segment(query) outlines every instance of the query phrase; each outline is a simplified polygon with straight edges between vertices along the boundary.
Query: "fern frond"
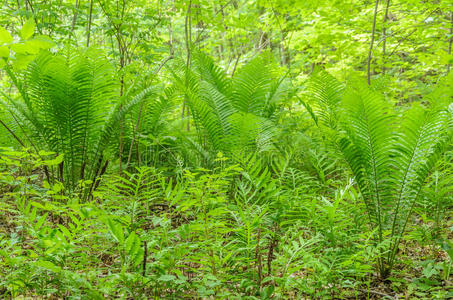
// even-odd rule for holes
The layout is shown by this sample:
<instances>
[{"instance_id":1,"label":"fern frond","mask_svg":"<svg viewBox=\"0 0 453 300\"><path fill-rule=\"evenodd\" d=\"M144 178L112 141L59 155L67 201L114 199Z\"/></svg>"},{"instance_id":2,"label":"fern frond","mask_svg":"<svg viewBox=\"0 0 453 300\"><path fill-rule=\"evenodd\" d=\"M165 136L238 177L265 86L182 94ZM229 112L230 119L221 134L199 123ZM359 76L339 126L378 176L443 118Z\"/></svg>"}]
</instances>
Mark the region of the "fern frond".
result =
<instances>
[{"instance_id":1,"label":"fern frond","mask_svg":"<svg viewBox=\"0 0 453 300\"><path fill-rule=\"evenodd\" d=\"M442 110L436 109L429 111L417 106L407 112L404 117L404 121L400 128L398 137L395 142L395 156L392 161L393 167L393 171L391 175L394 187L395 200L392 204L392 212L390 222L392 236L396 236L397 240L393 243L393 248L389 255L389 263L393 261L397 245L404 231L413 207L420 194L421 190L430 171L444 150L445 146L452 136L448 129L448 123L450 119L449 112L445 109Z\"/></svg>"},{"instance_id":2,"label":"fern frond","mask_svg":"<svg viewBox=\"0 0 453 300\"><path fill-rule=\"evenodd\" d=\"M267 101L267 94L271 84L271 77L269 76L270 70L264 56L258 56L240 69L234 76L233 81L232 103L236 109L244 113L250 113L258 116L262 116L265 110Z\"/></svg>"},{"instance_id":3,"label":"fern frond","mask_svg":"<svg viewBox=\"0 0 453 300\"><path fill-rule=\"evenodd\" d=\"M391 159L389 155L394 139L394 133L392 129L394 118L381 97L366 87L362 86L358 86L357 88L348 90L345 96L342 119L342 126L345 130L345 134L340 140L340 147L346 160L351 168L364 199L374 224L380 226L384 223L382 209L388 205L389 201L388 175L391 171ZM382 242L382 231L379 231L379 238Z\"/></svg>"},{"instance_id":4,"label":"fern frond","mask_svg":"<svg viewBox=\"0 0 453 300\"><path fill-rule=\"evenodd\" d=\"M324 125L330 128L336 128L338 120L338 108L346 87L334 77L320 68L310 79L307 87L308 95L314 102L313 108L316 115L323 124ZM306 107L306 104L303 102Z\"/></svg>"}]
</instances>

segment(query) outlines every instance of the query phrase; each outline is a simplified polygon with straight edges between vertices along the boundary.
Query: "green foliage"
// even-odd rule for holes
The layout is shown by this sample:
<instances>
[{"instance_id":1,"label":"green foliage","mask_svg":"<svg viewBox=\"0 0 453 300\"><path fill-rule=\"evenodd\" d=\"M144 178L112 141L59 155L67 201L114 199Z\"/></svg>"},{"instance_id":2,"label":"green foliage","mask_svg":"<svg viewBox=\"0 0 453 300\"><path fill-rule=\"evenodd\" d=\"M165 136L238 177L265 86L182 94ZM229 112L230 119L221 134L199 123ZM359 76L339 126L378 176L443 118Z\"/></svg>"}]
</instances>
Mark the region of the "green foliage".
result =
<instances>
[{"instance_id":1,"label":"green foliage","mask_svg":"<svg viewBox=\"0 0 453 300\"><path fill-rule=\"evenodd\" d=\"M238 71L233 78L229 78L212 60L202 53L196 53L191 70L185 70L184 75L175 74L176 82L187 98L187 102L193 116L198 135L199 145L206 145L208 151L214 154L220 151L227 153L235 153L253 151L264 152L274 148L275 124L277 117L275 109L284 93L283 78L277 78L273 80L274 75L271 71L267 55L259 56L251 61Z\"/></svg>"},{"instance_id":2,"label":"green foliage","mask_svg":"<svg viewBox=\"0 0 453 300\"><path fill-rule=\"evenodd\" d=\"M0 235L0 298L105 299L364 299L385 298L452 299L453 160L452 15L449 1L280 0L252 1L157 1L77 1L4 0L0 9Z\"/></svg>"},{"instance_id":3,"label":"green foliage","mask_svg":"<svg viewBox=\"0 0 453 300\"><path fill-rule=\"evenodd\" d=\"M446 109L437 108L429 111L418 106L413 107L401 117L404 122L400 122L381 97L374 92L359 85L358 88L349 90L345 95L344 106L344 113L340 116L344 122L344 136L340 138L339 144L350 167L364 199L370 219L371 226L377 228L377 240L379 244L390 238L390 243L386 259L378 259L378 268L382 276L386 277L392 269L400 240L404 231L415 203L425 182L427 176L444 149L446 144L451 138L451 129L449 125L451 116Z\"/></svg>"},{"instance_id":4,"label":"green foliage","mask_svg":"<svg viewBox=\"0 0 453 300\"><path fill-rule=\"evenodd\" d=\"M49 150L64 155L64 161L60 164L58 178L67 188L70 192L77 188L80 180L87 180L94 182L101 171L101 165L105 159L104 153L109 144L111 135L118 127L118 123L130 108L140 102L151 90L145 90L132 99L118 100L118 87L111 64L107 60L100 57L102 53L93 49L81 52L69 48L65 54L55 55L48 52L43 53L29 65L26 71L16 83L23 99L14 99L10 97L4 104L9 111L21 122L21 126L29 130L28 137L37 149Z\"/></svg>"},{"instance_id":5,"label":"green foliage","mask_svg":"<svg viewBox=\"0 0 453 300\"><path fill-rule=\"evenodd\" d=\"M50 48L54 45L53 41L47 36L40 35L33 37L35 29L35 23L33 19L28 19L22 27L19 33L20 37L19 41L13 39L13 36L4 28L0 26L0 67L6 67L8 73L12 75L10 68L14 69L16 71L26 68L29 63L38 56L41 51Z\"/></svg>"},{"instance_id":6,"label":"green foliage","mask_svg":"<svg viewBox=\"0 0 453 300\"><path fill-rule=\"evenodd\" d=\"M315 112L316 117L315 121L318 123L317 117L321 120L322 124L330 128L335 129L338 122L338 111L343 92L344 92L344 85L331 75L322 69L316 72L310 79L308 88L309 94L312 101L314 100L314 105L316 105Z\"/></svg>"}]
</instances>

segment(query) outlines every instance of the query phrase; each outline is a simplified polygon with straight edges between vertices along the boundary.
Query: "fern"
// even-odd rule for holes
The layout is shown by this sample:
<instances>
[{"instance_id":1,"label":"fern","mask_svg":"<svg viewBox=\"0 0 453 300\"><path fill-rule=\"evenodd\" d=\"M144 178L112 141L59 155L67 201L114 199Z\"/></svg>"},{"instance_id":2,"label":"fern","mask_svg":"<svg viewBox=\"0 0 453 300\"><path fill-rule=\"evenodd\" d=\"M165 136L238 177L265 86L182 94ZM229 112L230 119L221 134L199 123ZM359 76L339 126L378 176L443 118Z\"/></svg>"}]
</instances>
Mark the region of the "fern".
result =
<instances>
[{"instance_id":1,"label":"fern","mask_svg":"<svg viewBox=\"0 0 453 300\"><path fill-rule=\"evenodd\" d=\"M265 56L258 56L243 67L235 74L233 80L232 103L237 110L246 113L251 113L261 117L264 114L267 102L267 94L271 87L271 77L269 76L270 70Z\"/></svg>"},{"instance_id":2,"label":"fern","mask_svg":"<svg viewBox=\"0 0 453 300\"><path fill-rule=\"evenodd\" d=\"M419 196L420 192L429 173L451 135L448 128L451 117L446 110L438 108L429 111L419 107L412 108L401 118L397 118L383 98L363 85L359 85L348 90L343 100L343 107L341 127L344 131L339 141L340 148L353 173L358 186L362 194L370 219L371 225L377 228L377 243L381 245L389 239L389 248L381 250L386 256L381 255L378 259L378 268L382 277L387 277L393 266L398 246L407 224L414 204Z\"/></svg>"},{"instance_id":3,"label":"fern","mask_svg":"<svg viewBox=\"0 0 453 300\"><path fill-rule=\"evenodd\" d=\"M30 130L30 140L38 149L49 150L64 155L63 173L59 175L69 191L74 191L80 179L87 179L94 181L99 173L106 149L116 128L127 112L153 90L147 89L132 98L119 98L118 82L115 77L114 68L102 55L100 51L93 49L81 51L69 48L59 54L53 54L45 52L38 56L21 76L14 76L13 80L21 93L22 99L16 99L8 98L8 102L4 103L9 112L15 116L22 126Z\"/></svg>"},{"instance_id":4,"label":"fern","mask_svg":"<svg viewBox=\"0 0 453 300\"><path fill-rule=\"evenodd\" d=\"M373 223L379 226L379 241L382 242L383 236L382 218L381 209L385 206L388 201L388 175L390 172L390 158L389 154L394 137L389 125L393 122L392 117L383 100L379 95L363 87L360 87L356 90L349 90L345 98L345 115L343 119L343 127L346 132L346 136L340 140L340 146L343 153L356 178L357 183L361 190L363 197Z\"/></svg>"},{"instance_id":5,"label":"fern","mask_svg":"<svg viewBox=\"0 0 453 300\"><path fill-rule=\"evenodd\" d=\"M395 236L396 239L391 246L391 250L388 256L388 262L390 269L393 265L397 249L398 245L408 221L413 207L420 195L421 190L429 173L442 153L445 145L449 139L448 124L450 117L447 110L435 109L430 111L426 111L422 108L418 106L413 108L405 114L403 123L400 128L399 134L395 144L395 154L398 156L393 161L393 175L392 182L396 196L392 206L391 223L391 236Z\"/></svg>"},{"instance_id":6,"label":"fern","mask_svg":"<svg viewBox=\"0 0 453 300\"><path fill-rule=\"evenodd\" d=\"M332 128L336 128L338 120L337 121L338 113L338 108L346 87L330 74L319 68L310 79L307 88L309 100L314 103L314 107L309 106L304 100L302 102L309 112L313 109L316 117L315 121L318 125L318 118L323 125Z\"/></svg>"},{"instance_id":7,"label":"fern","mask_svg":"<svg viewBox=\"0 0 453 300\"><path fill-rule=\"evenodd\" d=\"M126 215L127 224L132 232L138 227L143 226L147 220L149 212L153 210L153 206L163 204L159 202L162 191L160 182L161 178L159 173L155 169L148 167L138 167L133 174L126 171L120 176L114 176L106 180L104 184L99 187L99 194L104 195L108 195L108 202L103 204L118 208L118 213Z\"/></svg>"},{"instance_id":8,"label":"fern","mask_svg":"<svg viewBox=\"0 0 453 300\"><path fill-rule=\"evenodd\" d=\"M286 88L282 77L273 83L273 78L266 56L259 56L240 69L232 79L228 78L225 72L214 64L212 59L201 53L195 52L192 68L179 73L173 71L175 82L179 89L185 96L193 118L198 137L198 145L203 147L214 156L219 151L227 153L242 151L267 151L273 149L276 134L274 121L276 117L275 108L279 100L285 93Z\"/></svg>"}]
</instances>

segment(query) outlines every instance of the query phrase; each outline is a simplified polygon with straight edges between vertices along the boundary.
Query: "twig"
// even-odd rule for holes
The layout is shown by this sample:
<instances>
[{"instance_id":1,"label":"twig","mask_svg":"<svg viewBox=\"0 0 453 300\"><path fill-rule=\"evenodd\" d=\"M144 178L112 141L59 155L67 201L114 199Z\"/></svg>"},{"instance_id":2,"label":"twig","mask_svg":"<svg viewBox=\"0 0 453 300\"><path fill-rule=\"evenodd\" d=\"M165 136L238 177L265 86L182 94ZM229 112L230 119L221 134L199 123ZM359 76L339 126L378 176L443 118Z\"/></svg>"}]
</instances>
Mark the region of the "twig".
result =
<instances>
[{"instance_id":1,"label":"twig","mask_svg":"<svg viewBox=\"0 0 453 300\"><path fill-rule=\"evenodd\" d=\"M369 293L380 296L385 297L387 297L391 299L396 299L396 298L390 295L386 294L385 293L373 290L361 289L360 291L367 294Z\"/></svg>"},{"instance_id":2,"label":"twig","mask_svg":"<svg viewBox=\"0 0 453 300\"><path fill-rule=\"evenodd\" d=\"M144 241L144 254L143 263L142 276L145 277L146 273L147 258L148 254L147 247L147 243L148 242Z\"/></svg>"},{"instance_id":3,"label":"twig","mask_svg":"<svg viewBox=\"0 0 453 300\"><path fill-rule=\"evenodd\" d=\"M416 28L411 31L411 32L401 39L392 51L389 56L389 57L393 55L401 44L415 32L416 32L417 28ZM421 22L424 22L435 12L440 8L436 8L428 14L428 16Z\"/></svg>"},{"instance_id":4,"label":"twig","mask_svg":"<svg viewBox=\"0 0 453 300\"><path fill-rule=\"evenodd\" d=\"M22 147L25 147L25 145L15 133L1 120L0 121L0 122L7 131L17 140Z\"/></svg>"}]
</instances>

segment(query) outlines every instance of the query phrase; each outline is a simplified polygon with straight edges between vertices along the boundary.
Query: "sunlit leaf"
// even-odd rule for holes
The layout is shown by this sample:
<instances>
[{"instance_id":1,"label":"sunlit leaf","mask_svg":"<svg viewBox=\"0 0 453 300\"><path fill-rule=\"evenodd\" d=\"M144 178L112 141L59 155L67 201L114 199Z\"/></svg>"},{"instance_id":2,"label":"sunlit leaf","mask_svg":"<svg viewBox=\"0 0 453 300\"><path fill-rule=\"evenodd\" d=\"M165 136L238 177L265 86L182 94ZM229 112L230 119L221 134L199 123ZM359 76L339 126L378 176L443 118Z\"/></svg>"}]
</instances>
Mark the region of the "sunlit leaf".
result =
<instances>
[{"instance_id":1,"label":"sunlit leaf","mask_svg":"<svg viewBox=\"0 0 453 300\"><path fill-rule=\"evenodd\" d=\"M0 26L0 44L12 43L13 39L11 35L7 30Z\"/></svg>"},{"instance_id":2,"label":"sunlit leaf","mask_svg":"<svg viewBox=\"0 0 453 300\"><path fill-rule=\"evenodd\" d=\"M33 19L31 18L24 23L24 24L20 31L20 35L22 38L23 39L27 39L31 37L33 35L35 27L35 23Z\"/></svg>"}]
</instances>

